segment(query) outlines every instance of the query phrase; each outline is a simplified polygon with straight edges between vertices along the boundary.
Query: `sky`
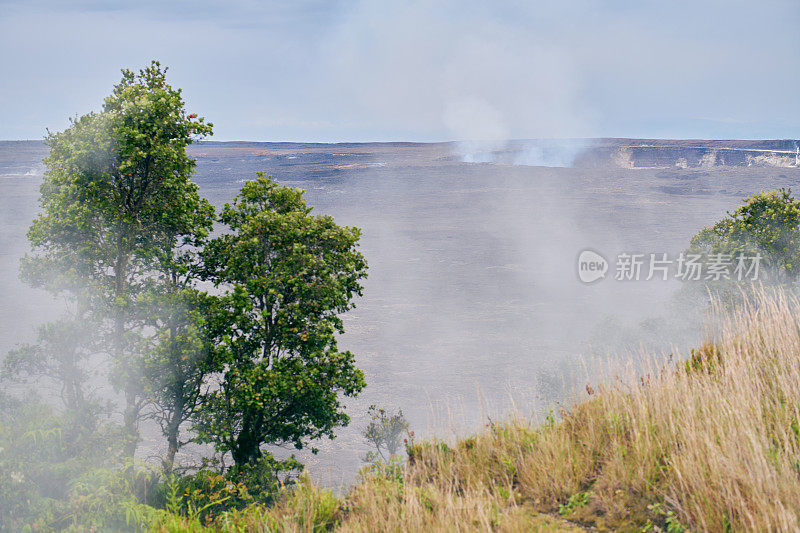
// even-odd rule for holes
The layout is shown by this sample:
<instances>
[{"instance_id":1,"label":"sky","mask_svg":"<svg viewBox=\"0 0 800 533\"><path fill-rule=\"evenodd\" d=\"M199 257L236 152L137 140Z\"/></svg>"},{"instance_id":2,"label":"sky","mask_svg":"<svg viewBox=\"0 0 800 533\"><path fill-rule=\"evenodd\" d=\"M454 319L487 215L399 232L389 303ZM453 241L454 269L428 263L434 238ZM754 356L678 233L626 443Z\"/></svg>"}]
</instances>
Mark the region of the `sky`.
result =
<instances>
[{"instance_id":1,"label":"sky","mask_svg":"<svg viewBox=\"0 0 800 533\"><path fill-rule=\"evenodd\" d=\"M299 0L284 2L185 0L81 0L0 0L0 139L37 139L67 126L69 117L99 109L124 68L139 69L154 59L169 67L169 82L183 89L188 109L215 123L214 140L337 142L481 140L594 137L670 138L800 138L800 3L796 0L597 1L587 0L535 1Z\"/></svg>"}]
</instances>

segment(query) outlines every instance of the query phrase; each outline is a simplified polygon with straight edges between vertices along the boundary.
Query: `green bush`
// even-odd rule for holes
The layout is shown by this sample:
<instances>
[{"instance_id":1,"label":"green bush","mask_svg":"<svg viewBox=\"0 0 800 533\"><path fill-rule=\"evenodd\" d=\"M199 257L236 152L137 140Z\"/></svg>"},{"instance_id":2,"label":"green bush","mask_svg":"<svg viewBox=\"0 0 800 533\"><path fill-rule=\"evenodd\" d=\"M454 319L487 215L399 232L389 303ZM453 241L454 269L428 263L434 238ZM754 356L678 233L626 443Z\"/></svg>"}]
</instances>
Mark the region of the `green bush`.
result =
<instances>
[{"instance_id":1,"label":"green bush","mask_svg":"<svg viewBox=\"0 0 800 533\"><path fill-rule=\"evenodd\" d=\"M284 489L295 484L299 472L302 466L293 456L283 461L275 459L270 454L266 454L251 465L234 466L223 474L210 463L196 472L180 477L174 475L164 481L160 489L163 506L169 513L207 524L213 523L216 518L229 511L238 510L257 504L269 505L274 503Z\"/></svg>"}]
</instances>

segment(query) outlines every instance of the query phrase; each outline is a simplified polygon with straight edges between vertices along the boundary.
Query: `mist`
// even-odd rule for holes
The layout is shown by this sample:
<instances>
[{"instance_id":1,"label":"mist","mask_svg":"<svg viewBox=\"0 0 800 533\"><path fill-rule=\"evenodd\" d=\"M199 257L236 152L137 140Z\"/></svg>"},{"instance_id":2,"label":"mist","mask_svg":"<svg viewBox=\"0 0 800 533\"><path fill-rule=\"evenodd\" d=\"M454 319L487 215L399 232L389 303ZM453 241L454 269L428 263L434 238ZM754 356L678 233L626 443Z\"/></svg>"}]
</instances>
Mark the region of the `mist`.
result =
<instances>
[{"instance_id":1,"label":"mist","mask_svg":"<svg viewBox=\"0 0 800 533\"><path fill-rule=\"evenodd\" d=\"M371 268L356 309L346 314L341 347L353 351L366 376L367 389L347 406L353 423L337 431L337 439L315 442L321 453L298 455L319 482L340 488L352 482L367 448L361 435L369 404L402 409L417 435L461 435L516 410L534 419L577 398L586 384L597 382L592 367L599 361L625 363L644 350L663 358L703 341L700 319L675 305L678 280L620 281L613 279L613 258L620 253L667 253L674 257L686 248L693 235L739 205L740 199L756 191L796 184L797 170L742 167L676 170L569 167L571 149L578 153L594 143L549 143L557 148L543 159L542 150L524 158L530 149L543 150L540 142L503 141L486 161L465 161L463 144L310 146L291 148L257 144L237 145L203 143L190 149L199 162L196 178L201 193L219 207L233 198L242 182L265 170L282 184L303 188L316 213L332 214L338 223L363 228L361 248ZM9 253L2 255L3 282L8 294L4 341L8 346L33 337L35 325L57 315L60 304L16 280L17 260L28 249L23 233L35 213L42 148L31 144L17 171L4 170L2 185L15 193L4 198L14 219L3 225L3 240ZM596 250L612 263L610 274L599 283L583 284L577 276L577 255L584 249ZM164 453L163 439L156 426L144 424L139 456L155 460ZM210 450L190 445L179 452L179 460L195 465ZM20 156L19 146L3 144L3 159ZM287 456L291 451L278 449L275 456Z\"/></svg>"}]
</instances>

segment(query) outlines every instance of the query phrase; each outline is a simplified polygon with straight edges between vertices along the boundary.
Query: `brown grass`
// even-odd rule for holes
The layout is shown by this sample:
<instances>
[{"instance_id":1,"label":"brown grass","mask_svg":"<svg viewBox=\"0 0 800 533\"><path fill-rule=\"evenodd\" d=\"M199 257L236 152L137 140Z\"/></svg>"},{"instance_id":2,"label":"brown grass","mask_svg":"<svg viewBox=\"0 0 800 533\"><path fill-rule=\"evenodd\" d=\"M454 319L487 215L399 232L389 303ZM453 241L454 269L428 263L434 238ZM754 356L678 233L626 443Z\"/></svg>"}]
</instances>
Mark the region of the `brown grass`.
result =
<instances>
[{"instance_id":1,"label":"brown grass","mask_svg":"<svg viewBox=\"0 0 800 533\"><path fill-rule=\"evenodd\" d=\"M305 480L298 490L273 509L252 509L227 518L218 524L222 530L285 531L487 531L571 530L578 524L603 529L639 531L645 530L762 531L800 530L800 308L795 297L762 293L754 303L718 313L713 340L680 362L652 368L645 376L630 374L617 380L614 386L601 387L556 420L535 428L518 418L489 428L452 446L436 440L410 446L408 464L396 475L390 469L370 472L341 500Z\"/></svg>"}]
</instances>

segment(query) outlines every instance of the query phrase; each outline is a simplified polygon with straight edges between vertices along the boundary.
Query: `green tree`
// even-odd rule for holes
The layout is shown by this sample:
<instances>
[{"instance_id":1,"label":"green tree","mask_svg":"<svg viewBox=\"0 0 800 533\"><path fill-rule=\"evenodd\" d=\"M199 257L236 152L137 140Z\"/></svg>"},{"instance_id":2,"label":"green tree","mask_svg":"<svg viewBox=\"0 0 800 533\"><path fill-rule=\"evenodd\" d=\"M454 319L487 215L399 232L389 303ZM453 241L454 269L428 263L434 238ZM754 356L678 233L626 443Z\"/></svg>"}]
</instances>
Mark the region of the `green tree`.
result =
<instances>
[{"instance_id":1,"label":"green tree","mask_svg":"<svg viewBox=\"0 0 800 533\"><path fill-rule=\"evenodd\" d=\"M360 282L366 275L366 262L356 247L361 233L357 228L339 227L330 216L314 216L304 200L302 190L282 187L259 173L256 180L245 183L233 204L225 206L219 220L231 230L209 242L202 253L206 277L225 292L214 320L223 363L217 386L203 394L201 411L194 426L202 441L214 443L219 452L230 452L238 467L256 464L262 456L262 445L291 443L300 450L309 439L333 435L333 428L349 423L338 395L354 396L364 388L363 373L355 367L353 354L338 349L335 335L344 332L340 314L353 307L352 298L362 293Z\"/></svg>"},{"instance_id":2,"label":"green tree","mask_svg":"<svg viewBox=\"0 0 800 533\"><path fill-rule=\"evenodd\" d=\"M369 462L379 460L388 461L395 456L403 443L404 435L409 434L409 424L400 408L395 414L384 409L373 405L369 407L370 422L362 433L366 441L375 448L375 452L369 451L364 459Z\"/></svg>"},{"instance_id":3,"label":"green tree","mask_svg":"<svg viewBox=\"0 0 800 533\"><path fill-rule=\"evenodd\" d=\"M50 401L59 400L65 410L74 413L72 417L77 419L81 428L91 430L96 426L98 413L101 409L101 403L89 387L89 380L92 376L91 366L97 363L96 347L93 342L93 323L84 315L71 315L67 314L61 320L39 326L37 342L19 345L8 353L3 361L2 368L2 381L23 383L27 385L37 385L43 389L41 393L51 392L46 399ZM53 392L58 392L54 398Z\"/></svg>"},{"instance_id":4,"label":"green tree","mask_svg":"<svg viewBox=\"0 0 800 533\"><path fill-rule=\"evenodd\" d=\"M193 416L200 400L200 391L209 373L216 369L215 358L216 351L209 330L207 317L218 300L196 288L201 267L198 252L203 247L213 222L213 210L205 202L197 212L198 217L192 234L183 236L185 242L180 246L174 246L180 236L167 234L158 260L158 275L147 291L142 293L139 299L139 312L145 325L153 331L146 344L142 366L144 390L143 396L150 402L149 417L157 421L167 441L167 453L164 464L166 470L171 471L178 448L192 440L180 440L182 425Z\"/></svg>"},{"instance_id":5,"label":"green tree","mask_svg":"<svg viewBox=\"0 0 800 533\"><path fill-rule=\"evenodd\" d=\"M163 268L178 246L191 246L209 230L214 212L209 204L197 194L197 186L189 179L196 165L184 150L193 140L211 133L211 124L185 111L181 91L166 83L166 69L155 62L137 73L123 69L121 81L106 99L102 111L75 118L65 131L49 135L46 140L50 149L41 190L42 213L32 224L28 236L36 254L23 260L23 276L32 284L88 302L86 308L95 313L114 365L114 382L125 398L126 453L132 457L138 440L138 423L148 399L143 385L143 321L138 299L166 277Z\"/></svg>"},{"instance_id":6,"label":"green tree","mask_svg":"<svg viewBox=\"0 0 800 533\"><path fill-rule=\"evenodd\" d=\"M716 254L722 254L730 257L734 265L741 255L752 256L760 253L762 257L759 279L775 283L787 283L796 281L800 275L800 200L793 198L790 190L780 189L775 191L757 193L743 200L744 204L726 217L715 224L700 231L692 240L689 252L703 254L706 259Z\"/></svg>"},{"instance_id":7,"label":"green tree","mask_svg":"<svg viewBox=\"0 0 800 533\"><path fill-rule=\"evenodd\" d=\"M209 334L207 316L217 300L176 279L172 284L162 285L167 291L150 293L146 323L155 329L144 359L144 378L145 396L152 402L149 416L158 423L167 442L167 452L164 462L166 472L172 469L177 451L193 439L181 440L182 426L193 417L199 407L201 389L210 373L216 370L215 347Z\"/></svg>"}]
</instances>

